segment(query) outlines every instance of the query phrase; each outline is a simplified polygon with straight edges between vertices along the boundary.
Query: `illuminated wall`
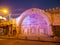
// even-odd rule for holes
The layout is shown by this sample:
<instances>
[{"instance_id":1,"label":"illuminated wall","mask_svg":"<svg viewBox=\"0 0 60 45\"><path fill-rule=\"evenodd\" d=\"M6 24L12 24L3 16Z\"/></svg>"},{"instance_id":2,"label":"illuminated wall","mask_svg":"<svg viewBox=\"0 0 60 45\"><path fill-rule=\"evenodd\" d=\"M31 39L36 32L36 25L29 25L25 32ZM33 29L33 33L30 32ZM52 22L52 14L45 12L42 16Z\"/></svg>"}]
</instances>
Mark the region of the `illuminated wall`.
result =
<instances>
[{"instance_id":1,"label":"illuminated wall","mask_svg":"<svg viewBox=\"0 0 60 45\"><path fill-rule=\"evenodd\" d=\"M46 13L50 13L51 14L50 17L51 15L52 25L60 25L60 8L58 7L54 8L51 9L51 8L45 10Z\"/></svg>"},{"instance_id":2,"label":"illuminated wall","mask_svg":"<svg viewBox=\"0 0 60 45\"><path fill-rule=\"evenodd\" d=\"M38 31L40 34L44 33L42 34L47 34L48 36L47 32L48 34L47 29L48 31L47 27L48 27L47 23L43 17L39 15L35 14L34 14L27 16L22 23L22 28L21 28L23 33L27 35L28 34L30 34L37 35Z\"/></svg>"},{"instance_id":3,"label":"illuminated wall","mask_svg":"<svg viewBox=\"0 0 60 45\"><path fill-rule=\"evenodd\" d=\"M47 35L52 35L51 24L50 26L51 23L49 15L48 17L49 14L47 12L47 14L42 10L34 8L35 9L30 9L22 13L20 17L17 18L17 24L20 28L21 34L23 35L30 36L34 36Z\"/></svg>"}]
</instances>

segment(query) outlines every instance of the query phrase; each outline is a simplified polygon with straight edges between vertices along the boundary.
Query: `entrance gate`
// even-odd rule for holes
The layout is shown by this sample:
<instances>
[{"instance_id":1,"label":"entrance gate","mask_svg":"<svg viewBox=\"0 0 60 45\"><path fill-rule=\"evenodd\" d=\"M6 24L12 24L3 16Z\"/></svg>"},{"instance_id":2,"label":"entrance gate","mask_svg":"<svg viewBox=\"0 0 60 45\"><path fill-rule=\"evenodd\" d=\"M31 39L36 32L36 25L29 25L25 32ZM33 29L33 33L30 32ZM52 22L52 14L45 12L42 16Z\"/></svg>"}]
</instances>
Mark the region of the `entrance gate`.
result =
<instances>
[{"instance_id":1,"label":"entrance gate","mask_svg":"<svg viewBox=\"0 0 60 45\"><path fill-rule=\"evenodd\" d=\"M21 34L25 36L48 36L52 35L51 22L50 15L42 10L35 8L31 9L30 9L22 13L20 17L17 19L20 20L16 22L18 22L17 25L19 26Z\"/></svg>"}]
</instances>

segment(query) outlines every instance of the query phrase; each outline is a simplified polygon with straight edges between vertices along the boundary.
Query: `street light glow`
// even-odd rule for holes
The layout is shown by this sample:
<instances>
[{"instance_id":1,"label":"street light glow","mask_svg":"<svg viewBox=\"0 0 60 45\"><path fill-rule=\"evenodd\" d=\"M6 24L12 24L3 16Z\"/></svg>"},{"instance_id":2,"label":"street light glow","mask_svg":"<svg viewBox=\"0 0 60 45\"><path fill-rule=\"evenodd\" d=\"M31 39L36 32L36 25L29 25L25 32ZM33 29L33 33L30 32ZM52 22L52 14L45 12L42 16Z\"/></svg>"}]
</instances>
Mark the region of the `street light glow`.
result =
<instances>
[{"instance_id":1,"label":"street light glow","mask_svg":"<svg viewBox=\"0 0 60 45\"><path fill-rule=\"evenodd\" d=\"M5 13L7 13L7 10L4 10Z\"/></svg>"},{"instance_id":2,"label":"street light glow","mask_svg":"<svg viewBox=\"0 0 60 45\"><path fill-rule=\"evenodd\" d=\"M8 10L7 9L3 9L2 12L6 14L8 13Z\"/></svg>"},{"instance_id":3,"label":"street light glow","mask_svg":"<svg viewBox=\"0 0 60 45\"><path fill-rule=\"evenodd\" d=\"M2 16L0 16L0 19L2 19Z\"/></svg>"},{"instance_id":4,"label":"street light glow","mask_svg":"<svg viewBox=\"0 0 60 45\"><path fill-rule=\"evenodd\" d=\"M5 19L7 18L3 17L4 20L7 20Z\"/></svg>"}]
</instances>

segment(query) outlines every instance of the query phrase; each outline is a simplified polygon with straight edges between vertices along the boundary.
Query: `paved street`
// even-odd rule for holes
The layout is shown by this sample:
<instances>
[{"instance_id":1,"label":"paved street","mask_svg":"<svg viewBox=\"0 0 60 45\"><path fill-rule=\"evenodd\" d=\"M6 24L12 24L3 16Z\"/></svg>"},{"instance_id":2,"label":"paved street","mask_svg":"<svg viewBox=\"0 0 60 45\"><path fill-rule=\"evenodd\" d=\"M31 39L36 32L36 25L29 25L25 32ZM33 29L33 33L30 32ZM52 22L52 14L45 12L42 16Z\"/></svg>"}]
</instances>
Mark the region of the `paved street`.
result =
<instances>
[{"instance_id":1,"label":"paved street","mask_svg":"<svg viewBox=\"0 0 60 45\"><path fill-rule=\"evenodd\" d=\"M0 39L0 45L60 45L60 43L53 42L49 42L37 41L25 40L12 39Z\"/></svg>"}]
</instances>

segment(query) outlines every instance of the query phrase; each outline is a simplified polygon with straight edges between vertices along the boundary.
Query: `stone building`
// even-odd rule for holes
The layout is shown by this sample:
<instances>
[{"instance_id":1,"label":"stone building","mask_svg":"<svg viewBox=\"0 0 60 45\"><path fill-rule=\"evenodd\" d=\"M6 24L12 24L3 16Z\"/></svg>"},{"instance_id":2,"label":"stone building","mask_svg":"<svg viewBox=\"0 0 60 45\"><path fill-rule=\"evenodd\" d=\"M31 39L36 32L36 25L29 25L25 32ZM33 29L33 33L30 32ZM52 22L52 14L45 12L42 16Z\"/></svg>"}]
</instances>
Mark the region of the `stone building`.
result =
<instances>
[{"instance_id":1,"label":"stone building","mask_svg":"<svg viewBox=\"0 0 60 45\"><path fill-rule=\"evenodd\" d=\"M38 8L32 8L25 11L17 18L16 19L16 23L19 28L17 31L20 36L28 36L26 37L33 36L39 37L44 36L52 36L56 35L54 36L58 35L59 37L60 32L59 33L60 29L60 8L58 7L51 9L42 10ZM57 34L58 32L59 34Z\"/></svg>"},{"instance_id":2,"label":"stone building","mask_svg":"<svg viewBox=\"0 0 60 45\"><path fill-rule=\"evenodd\" d=\"M60 37L60 8L58 7L51 9L46 9L45 12L47 12L51 14L52 26L52 31L55 33L53 34Z\"/></svg>"}]
</instances>

